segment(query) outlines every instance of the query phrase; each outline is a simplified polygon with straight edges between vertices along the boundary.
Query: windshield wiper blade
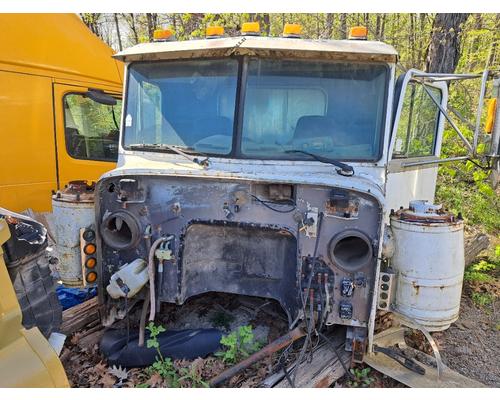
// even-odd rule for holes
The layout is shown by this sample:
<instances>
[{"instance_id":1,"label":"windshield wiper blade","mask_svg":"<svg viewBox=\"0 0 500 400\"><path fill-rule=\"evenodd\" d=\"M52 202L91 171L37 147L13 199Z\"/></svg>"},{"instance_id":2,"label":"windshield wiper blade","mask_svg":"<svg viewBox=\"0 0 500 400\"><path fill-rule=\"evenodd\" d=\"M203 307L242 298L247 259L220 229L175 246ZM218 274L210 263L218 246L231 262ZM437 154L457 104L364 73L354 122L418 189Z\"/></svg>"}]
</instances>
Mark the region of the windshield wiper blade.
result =
<instances>
[{"instance_id":1,"label":"windshield wiper blade","mask_svg":"<svg viewBox=\"0 0 500 400\"><path fill-rule=\"evenodd\" d=\"M302 150L286 150L285 153L299 153L307 155L311 157L320 162L327 163L331 164L337 167L336 171L341 175L346 176L350 176L354 175L354 171L353 167L345 163L332 159L325 157L309 152Z\"/></svg>"},{"instance_id":2,"label":"windshield wiper blade","mask_svg":"<svg viewBox=\"0 0 500 400\"><path fill-rule=\"evenodd\" d=\"M132 144L127 147L134 149L167 149L172 151L182 156L192 162L205 168L209 167L209 158L207 157L201 159L195 156L189 154L180 149L178 146L166 144L165 143L157 144L148 144L142 143L144 144Z\"/></svg>"}]
</instances>

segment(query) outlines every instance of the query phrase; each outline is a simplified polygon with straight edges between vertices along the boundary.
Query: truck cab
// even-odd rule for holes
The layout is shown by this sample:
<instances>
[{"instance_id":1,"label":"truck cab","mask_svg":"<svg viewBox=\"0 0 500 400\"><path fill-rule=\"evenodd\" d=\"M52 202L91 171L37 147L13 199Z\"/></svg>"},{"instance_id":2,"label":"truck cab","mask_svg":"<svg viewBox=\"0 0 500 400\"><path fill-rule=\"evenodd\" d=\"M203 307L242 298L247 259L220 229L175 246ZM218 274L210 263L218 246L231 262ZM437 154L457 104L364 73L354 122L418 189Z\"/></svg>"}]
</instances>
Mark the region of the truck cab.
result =
<instances>
[{"instance_id":1,"label":"truck cab","mask_svg":"<svg viewBox=\"0 0 500 400\"><path fill-rule=\"evenodd\" d=\"M125 316L128 293L139 299L151 296L151 320L162 302L182 304L189 298L202 293L223 292L278 300L288 318L290 328L303 318L314 322L318 328L343 324L365 339L371 338L378 301L378 282L386 241L386 228L393 211L407 206L413 200L433 201L437 170L443 131L444 119L440 108L447 106L447 84L443 81L429 80L417 85L422 73L411 69L396 81L397 51L390 45L366 39L366 30L354 34L351 40L308 40L300 38L300 27L288 24L282 37L260 37L256 31L243 31L240 37L227 37L215 34L205 39L177 42L167 32L161 41L131 47L114 56L125 63L126 84L117 168L105 174L96 185L99 293L105 325Z\"/></svg>"}]
</instances>

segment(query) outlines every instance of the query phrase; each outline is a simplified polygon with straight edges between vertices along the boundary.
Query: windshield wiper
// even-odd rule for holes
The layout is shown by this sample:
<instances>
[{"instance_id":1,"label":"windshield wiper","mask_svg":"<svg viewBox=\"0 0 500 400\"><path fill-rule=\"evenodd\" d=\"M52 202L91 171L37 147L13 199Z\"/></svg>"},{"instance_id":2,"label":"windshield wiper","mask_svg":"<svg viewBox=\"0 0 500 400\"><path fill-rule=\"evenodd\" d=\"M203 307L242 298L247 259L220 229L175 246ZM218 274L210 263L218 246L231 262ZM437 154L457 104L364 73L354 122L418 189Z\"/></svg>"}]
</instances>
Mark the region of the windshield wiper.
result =
<instances>
[{"instance_id":1,"label":"windshield wiper","mask_svg":"<svg viewBox=\"0 0 500 400\"><path fill-rule=\"evenodd\" d=\"M192 162L205 168L209 167L209 159L206 155L204 159L201 159L195 156L191 155L184 151L179 147L174 145L164 144L165 143L159 144L146 144L132 144L128 146L131 149L138 149L136 150L145 149L167 149L172 151L182 156ZM189 150L190 153L193 153L199 155L203 155L196 152L192 149L188 148L185 150Z\"/></svg>"},{"instance_id":2,"label":"windshield wiper","mask_svg":"<svg viewBox=\"0 0 500 400\"><path fill-rule=\"evenodd\" d=\"M285 153L299 153L307 155L311 157L320 162L327 163L331 164L337 167L337 173L344 176L350 176L354 175L354 170L352 166L336 160L321 156L316 154L301 150L286 150Z\"/></svg>"}]
</instances>

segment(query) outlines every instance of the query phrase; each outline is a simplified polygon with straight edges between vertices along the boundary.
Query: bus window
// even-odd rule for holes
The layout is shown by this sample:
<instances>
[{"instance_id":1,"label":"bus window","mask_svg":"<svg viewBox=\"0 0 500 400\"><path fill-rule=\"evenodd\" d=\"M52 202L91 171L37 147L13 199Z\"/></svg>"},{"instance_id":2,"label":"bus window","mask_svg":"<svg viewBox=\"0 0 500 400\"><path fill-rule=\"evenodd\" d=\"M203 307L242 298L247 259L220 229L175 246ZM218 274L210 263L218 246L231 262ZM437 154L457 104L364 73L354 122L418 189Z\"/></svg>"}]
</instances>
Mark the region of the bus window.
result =
<instances>
[{"instance_id":1,"label":"bus window","mask_svg":"<svg viewBox=\"0 0 500 400\"><path fill-rule=\"evenodd\" d=\"M80 93L69 93L64 98L65 135L66 149L69 155L74 158L81 159L107 161L116 161L118 152L119 127L121 104L121 100L117 100L117 104L113 106L98 103Z\"/></svg>"}]
</instances>

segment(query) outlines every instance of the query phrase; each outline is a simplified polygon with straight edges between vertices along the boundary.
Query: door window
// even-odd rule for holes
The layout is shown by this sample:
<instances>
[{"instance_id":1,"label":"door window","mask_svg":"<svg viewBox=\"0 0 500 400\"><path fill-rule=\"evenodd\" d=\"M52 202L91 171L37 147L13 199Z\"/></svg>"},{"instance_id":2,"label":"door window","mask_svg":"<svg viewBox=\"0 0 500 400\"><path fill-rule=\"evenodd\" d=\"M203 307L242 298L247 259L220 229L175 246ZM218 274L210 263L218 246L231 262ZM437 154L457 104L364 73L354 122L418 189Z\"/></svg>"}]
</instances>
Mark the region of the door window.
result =
<instances>
[{"instance_id":1,"label":"door window","mask_svg":"<svg viewBox=\"0 0 500 400\"><path fill-rule=\"evenodd\" d=\"M119 125L121 105L121 101L117 99L117 104L113 106L99 103L91 99L80 93L69 93L64 98L65 136L67 153L71 156L78 159L109 161L117 161L118 150Z\"/></svg>"},{"instance_id":2,"label":"door window","mask_svg":"<svg viewBox=\"0 0 500 400\"><path fill-rule=\"evenodd\" d=\"M406 90L393 151L394 158L403 158L429 156L434 154L439 118L439 109L421 84L410 82ZM441 103L441 91L435 87L425 86L429 91L437 102Z\"/></svg>"}]
</instances>

